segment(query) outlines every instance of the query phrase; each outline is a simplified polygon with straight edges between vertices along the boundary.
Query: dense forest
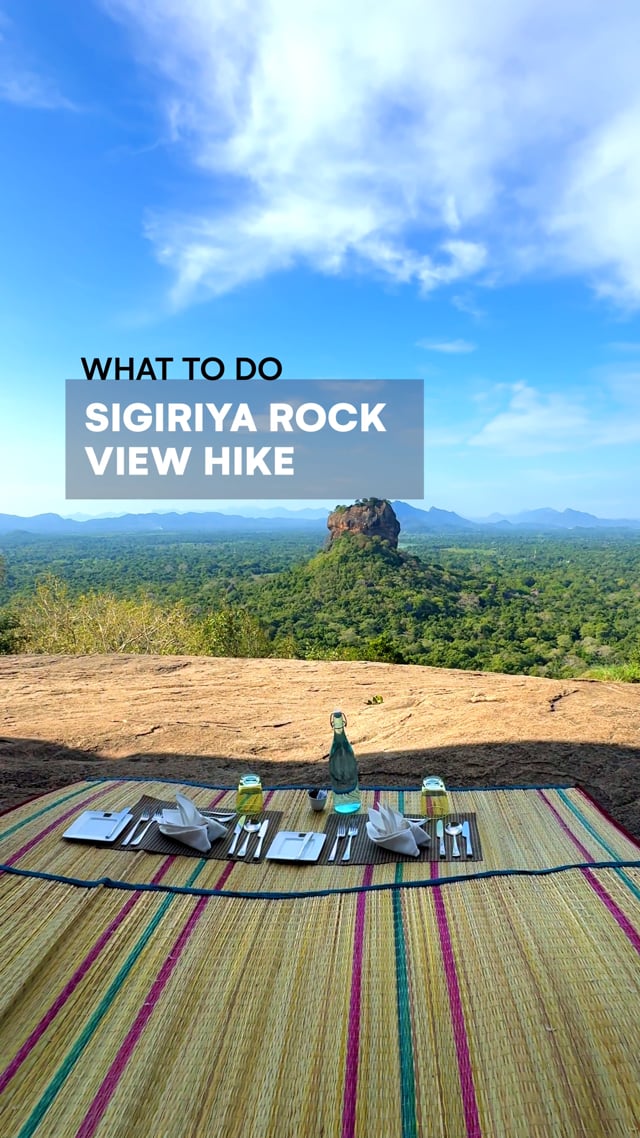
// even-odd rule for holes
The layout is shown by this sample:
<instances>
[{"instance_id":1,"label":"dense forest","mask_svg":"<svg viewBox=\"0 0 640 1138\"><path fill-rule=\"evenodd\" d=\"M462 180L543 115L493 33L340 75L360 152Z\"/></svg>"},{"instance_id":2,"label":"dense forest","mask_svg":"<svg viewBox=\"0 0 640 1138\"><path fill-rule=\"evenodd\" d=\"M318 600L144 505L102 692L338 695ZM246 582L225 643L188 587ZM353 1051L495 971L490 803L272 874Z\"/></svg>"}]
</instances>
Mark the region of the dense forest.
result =
<instances>
[{"instance_id":1,"label":"dense forest","mask_svg":"<svg viewBox=\"0 0 640 1138\"><path fill-rule=\"evenodd\" d=\"M582 675L640 680L640 535L574 531L560 535L484 534L400 535L400 549L357 535L341 537L329 551L311 534L182 536L35 538L20 534L2 539L0 589L0 651L144 651L209 653L219 655L277 655L332 659L366 659L558 677Z\"/></svg>"}]
</instances>

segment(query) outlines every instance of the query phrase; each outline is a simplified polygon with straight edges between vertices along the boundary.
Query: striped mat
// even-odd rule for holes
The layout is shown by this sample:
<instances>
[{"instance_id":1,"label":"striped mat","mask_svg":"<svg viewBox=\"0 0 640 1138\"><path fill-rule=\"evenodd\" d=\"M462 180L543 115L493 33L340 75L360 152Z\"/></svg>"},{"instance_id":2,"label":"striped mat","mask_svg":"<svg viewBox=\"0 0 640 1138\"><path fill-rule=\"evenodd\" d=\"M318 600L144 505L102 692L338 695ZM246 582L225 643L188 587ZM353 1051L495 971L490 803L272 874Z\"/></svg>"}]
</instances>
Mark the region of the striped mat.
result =
<instances>
[{"instance_id":1,"label":"striped mat","mask_svg":"<svg viewBox=\"0 0 640 1138\"><path fill-rule=\"evenodd\" d=\"M283 1138L322 1135L326 1138L531 1138L535 1136L628 1138L640 1132L640 1061L636 1042L640 1014L640 848L575 787L453 791L452 810L476 814L483 844L483 862L328 866L225 862L74 845L60 839L71 820L89 806L115 811L145 794L167 799L180 789L204 807L233 805L233 791L151 781L95 780L42 797L0 818L2 933L0 940L0 1135L4 1138L124 1138L147 1133L169 1138ZM310 813L304 789L270 791L266 808L281 810L290 829L324 829L325 817ZM419 811L419 789L364 792L364 807L383 801L410 814Z\"/></svg>"}]
</instances>

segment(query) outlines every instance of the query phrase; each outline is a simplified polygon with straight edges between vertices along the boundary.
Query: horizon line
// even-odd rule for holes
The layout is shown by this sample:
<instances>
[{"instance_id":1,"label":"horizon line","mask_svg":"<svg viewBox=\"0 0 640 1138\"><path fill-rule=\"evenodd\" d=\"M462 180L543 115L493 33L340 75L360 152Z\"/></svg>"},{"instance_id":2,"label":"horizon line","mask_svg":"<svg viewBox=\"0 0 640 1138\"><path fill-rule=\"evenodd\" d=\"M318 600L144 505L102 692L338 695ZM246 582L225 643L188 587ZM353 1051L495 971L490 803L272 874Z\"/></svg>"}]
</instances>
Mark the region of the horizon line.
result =
<instances>
[{"instance_id":1,"label":"horizon line","mask_svg":"<svg viewBox=\"0 0 640 1138\"><path fill-rule=\"evenodd\" d=\"M80 524L93 521L115 520L130 516L134 517L199 514L205 516L214 513L248 518L259 518L274 510L295 516L311 511L326 511L327 517L337 506L309 505L297 507L278 506L275 502L272 506L244 505L234 509L232 505L214 506L205 509L172 507L149 509L126 509L116 512L110 511L100 514L87 514L83 511L73 514L62 514L55 510L43 510L34 514L21 514L0 511L0 517L29 521L48 516ZM442 513L453 514L462 520L480 524L495 524L525 515L549 512L561 517L568 513L583 514L602 522L632 522L640 524L640 518L628 517L607 517L594 514L589 510L566 506L562 509L549 506L523 508L506 513L496 510L484 515L468 515L446 507L432 505L428 506L425 499L418 505L395 498L396 503L409 506L425 513L435 510Z\"/></svg>"}]
</instances>

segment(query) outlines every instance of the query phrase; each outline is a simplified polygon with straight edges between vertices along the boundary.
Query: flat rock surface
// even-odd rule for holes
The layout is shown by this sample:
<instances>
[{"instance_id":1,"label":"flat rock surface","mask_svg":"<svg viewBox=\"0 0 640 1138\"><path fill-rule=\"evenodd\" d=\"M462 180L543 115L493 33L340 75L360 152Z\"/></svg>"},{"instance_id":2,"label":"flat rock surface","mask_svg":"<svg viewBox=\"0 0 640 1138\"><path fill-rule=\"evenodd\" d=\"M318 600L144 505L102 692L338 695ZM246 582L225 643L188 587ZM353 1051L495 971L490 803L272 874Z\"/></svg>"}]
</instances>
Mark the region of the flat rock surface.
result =
<instances>
[{"instance_id":1,"label":"flat rock surface","mask_svg":"<svg viewBox=\"0 0 640 1138\"><path fill-rule=\"evenodd\" d=\"M233 785L242 773L258 772L266 785L327 785L327 757L331 741L330 712L340 706L348 716L347 732L358 758L362 785L418 785L426 774L440 774L450 786L546 784L580 784L640 840L640 685L579 680L558 680L374 663L111 655L78 657L0 656L0 802L3 809L43 792L88 777L157 777Z\"/></svg>"}]
</instances>

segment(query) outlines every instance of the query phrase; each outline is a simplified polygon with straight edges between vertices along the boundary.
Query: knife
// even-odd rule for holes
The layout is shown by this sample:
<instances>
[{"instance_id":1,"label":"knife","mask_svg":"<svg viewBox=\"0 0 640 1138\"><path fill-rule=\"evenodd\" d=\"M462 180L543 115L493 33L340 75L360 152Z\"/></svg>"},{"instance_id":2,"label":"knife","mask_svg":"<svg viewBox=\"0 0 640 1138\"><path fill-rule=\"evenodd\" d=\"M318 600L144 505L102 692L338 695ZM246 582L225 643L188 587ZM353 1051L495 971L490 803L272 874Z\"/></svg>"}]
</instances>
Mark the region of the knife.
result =
<instances>
[{"instance_id":1,"label":"knife","mask_svg":"<svg viewBox=\"0 0 640 1138\"><path fill-rule=\"evenodd\" d=\"M462 829L461 833L466 842L466 857L473 857L473 852L470 835L470 825L468 820L465 820L462 825Z\"/></svg>"},{"instance_id":2,"label":"knife","mask_svg":"<svg viewBox=\"0 0 640 1138\"><path fill-rule=\"evenodd\" d=\"M111 819L115 819L115 825L101 840L109 841L116 832L124 817L128 812L128 808L124 808L121 812L110 812L94 813L90 814L91 820L104 821Z\"/></svg>"},{"instance_id":3,"label":"knife","mask_svg":"<svg viewBox=\"0 0 640 1138\"><path fill-rule=\"evenodd\" d=\"M239 817L233 832L233 840L229 849L228 854L234 854L240 834L246 820L246 815L244 814Z\"/></svg>"},{"instance_id":4,"label":"knife","mask_svg":"<svg viewBox=\"0 0 640 1138\"><path fill-rule=\"evenodd\" d=\"M306 849L311 843L315 835L316 831L312 831L307 833L305 839L301 848L298 854L297 860L301 860L303 854Z\"/></svg>"},{"instance_id":5,"label":"knife","mask_svg":"<svg viewBox=\"0 0 640 1138\"><path fill-rule=\"evenodd\" d=\"M254 860L260 857L262 846L269 824L269 819L265 819L262 824L258 833L258 842L254 856Z\"/></svg>"},{"instance_id":6,"label":"knife","mask_svg":"<svg viewBox=\"0 0 640 1138\"><path fill-rule=\"evenodd\" d=\"M444 821L440 818L436 824L436 835L439 840L439 857L446 857L446 850L444 838Z\"/></svg>"},{"instance_id":7,"label":"knife","mask_svg":"<svg viewBox=\"0 0 640 1138\"><path fill-rule=\"evenodd\" d=\"M107 834L105 840L111 840L115 836L123 821L125 816L128 814L128 808L125 808L122 812L116 815L110 815L117 818L115 825L111 831ZM122 828L126 830L126 825Z\"/></svg>"}]
</instances>

